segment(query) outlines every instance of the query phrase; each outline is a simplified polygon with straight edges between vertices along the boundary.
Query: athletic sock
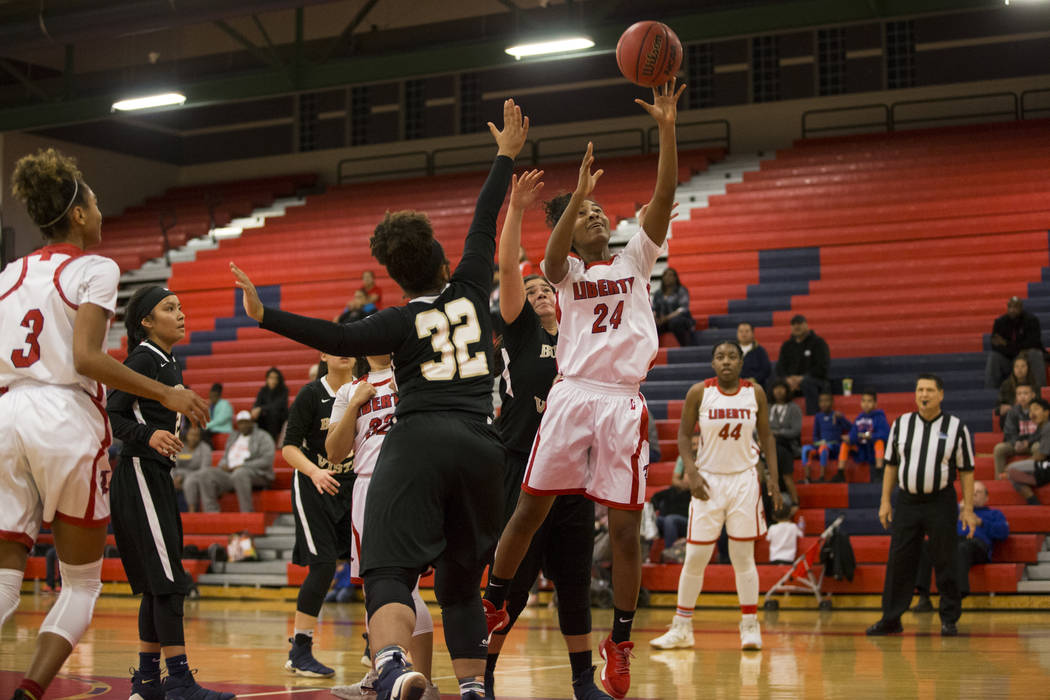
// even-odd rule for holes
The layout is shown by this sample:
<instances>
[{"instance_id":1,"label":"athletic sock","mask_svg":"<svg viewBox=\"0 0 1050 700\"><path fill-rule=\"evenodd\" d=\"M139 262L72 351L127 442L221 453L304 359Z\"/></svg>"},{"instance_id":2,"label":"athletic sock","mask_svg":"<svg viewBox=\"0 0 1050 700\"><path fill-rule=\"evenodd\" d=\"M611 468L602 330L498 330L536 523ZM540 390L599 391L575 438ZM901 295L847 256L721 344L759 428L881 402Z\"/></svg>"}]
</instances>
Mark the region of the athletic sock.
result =
<instances>
[{"instance_id":1,"label":"athletic sock","mask_svg":"<svg viewBox=\"0 0 1050 700\"><path fill-rule=\"evenodd\" d=\"M39 684L25 677L19 684L19 688L21 689L33 698L33 700L43 700L44 688Z\"/></svg>"},{"instance_id":2,"label":"athletic sock","mask_svg":"<svg viewBox=\"0 0 1050 700\"><path fill-rule=\"evenodd\" d=\"M139 652L139 674L145 680L158 680L160 677L160 652Z\"/></svg>"},{"instance_id":3,"label":"athletic sock","mask_svg":"<svg viewBox=\"0 0 1050 700\"><path fill-rule=\"evenodd\" d=\"M614 615L613 626L611 634L611 639L613 643L618 644L629 640L635 612L634 610L626 611L614 607Z\"/></svg>"},{"instance_id":4,"label":"athletic sock","mask_svg":"<svg viewBox=\"0 0 1050 700\"><path fill-rule=\"evenodd\" d=\"M396 655L400 655L401 658L406 667L408 666L408 657L405 649L396 644L392 644L385 647L377 652L374 656L374 665L377 673L382 673L382 667L394 660Z\"/></svg>"},{"instance_id":5,"label":"athletic sock","mask_svg":"<svg viewBox=\"0 0 1050 700\"><path fill-rule=\"evenodd\" d=\"M486 697L484 688L484 684L473 677L467 677L469 678L459 679L459 685L461 696L465 696L469 693L474 693L477 697L482 698Z\"/></svg>"},{"instance_id":6,"label":"athletic sock","mask_svg":"<svg viewBox=\"0 0 1050 700\"><path fill-rule=\"evenodd\" d=\"M757 605L740 605L741 612L744 617L751 616L757 616Z\"/></svg>"},{"instance_id":7,"label":"athletic sock","mask_svg":"<svg viewBox=\"0 0 1050 700\"><path fill-rule=\"evenodd\" d=\"M569 657L572 675L574 678L583 672L590 671L593 666L592 653L590 649L578 652L570 652Z\"/></svg>"},{"instance_id":8,"label":"athletic sock","mask_svg":"<svg viewBox=\"0 0 1050 700\"><path fill-rule=\"evenodd\" d=\"M293 643L298 646L304 646L311 643L314 635L314 629L295 629L294 632Z\"/></svg>"},{"instance_id":9,"label":"athletic sock","mask_svg":"<svg viewBox=\"0 0 1050 700\"><path fill-rule=\"evenodd\" d=\"M490 573L484 597L492 603L496 609L500 609L506 601L512 579L506 579L495 576Z\"/></svg>"},{"instance_id":10,"label":"athletic sock","mask_svg":"<svg viewBox=\"0 0 1050 700\"><path fill-rule=\"evenodd\" d=\"M188 661L186 653L166 658L165 663L169 676L180 676L189 673Z\"/></svg>"}]
</instances>

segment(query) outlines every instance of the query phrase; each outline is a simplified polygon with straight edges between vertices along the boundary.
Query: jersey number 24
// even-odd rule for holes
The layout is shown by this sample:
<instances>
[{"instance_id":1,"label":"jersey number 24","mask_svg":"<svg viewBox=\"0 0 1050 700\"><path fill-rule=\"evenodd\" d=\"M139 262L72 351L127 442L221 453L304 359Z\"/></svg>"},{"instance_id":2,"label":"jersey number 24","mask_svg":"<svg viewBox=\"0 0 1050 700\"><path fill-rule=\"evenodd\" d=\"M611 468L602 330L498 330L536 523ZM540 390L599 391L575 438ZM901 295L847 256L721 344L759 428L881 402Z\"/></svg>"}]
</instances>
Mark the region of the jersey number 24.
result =
<instances>
[{"instance_id":1,"label":"jersey number 24","mask_svg":"<svg viewBox=\"0 0 1050 700\"><path fill-rule=\"evenodd\" d=\"M462 297L446 303L443 313L440 309L431 309L418 314L414 320L419 339L431 338L432 348L441 355L440 361L429 361L420 365L422 377L431 381L448 381L458 377L464 379L489 374L486 354L481 350L470 356L468 346L481 340L481 330L473 303L466 298Z\"/></svg>"}]
</instances>

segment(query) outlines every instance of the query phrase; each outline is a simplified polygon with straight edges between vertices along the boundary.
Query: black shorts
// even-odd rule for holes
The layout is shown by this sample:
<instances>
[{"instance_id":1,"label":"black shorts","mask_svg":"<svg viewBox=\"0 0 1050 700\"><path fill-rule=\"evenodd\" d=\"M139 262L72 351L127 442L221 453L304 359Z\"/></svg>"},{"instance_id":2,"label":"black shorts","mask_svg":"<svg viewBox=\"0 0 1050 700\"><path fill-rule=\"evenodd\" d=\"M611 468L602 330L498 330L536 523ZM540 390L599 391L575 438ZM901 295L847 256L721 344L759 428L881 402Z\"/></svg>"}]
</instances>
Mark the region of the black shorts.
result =
<instances>
[{"instance_id":1,"label":"black shorts","mask_svg":"<svg viewBox=\"0 0 1050 700\"><path fill-rule=\"evenodd\" d=\"M182 566L183 529L171 473L172 465L148 458L128 457L122 455L113 473L110 486L111 520L118 550L133 593L150 593L154 595L187 594L192 585L192 579Z\"/></svg>"},{"instance_id":2,"label":"black shorts","mask_svg":"<svg viewBox=\"0 0 1050 700\"><path fill-rule=\"evenodd\" d=\"M557 585L561 583L590 583L594 541L595 503L583 495L560 495L555 498L551 509L535 535L518 569L511 587L512 592L524 593L530 589L540 571ZM512 491L508 486L507 501L516 504L521 482L527 463L527 458L508 452L506 471L518 473L518 488Z\"/></svg>"},{"instance_id":3,"label":"black shorts","mask_svg":"<svg viewBox=\"0 0 1050 700\"><path fill-rule=\"evenodd\" d=\"M340 559L349 559L351 544L351 500L354 477L341 479L339 492L335 495L319 493L311 480L298 470L293 474L292 497L292 509L295 522L295 541L292 560L295 565L306 566L315 563L335 562Z\"/></svg>"},{"instance_id":4,"label":"black shorts","mask_svg":"<svg viewBox=\"0 0 1050 700\"><path fill-rule=\"evenodd\" d=\"M364 516L366 537L362 541L361 575L377 567L398 567L422 572L427 566L447 560L478 574L491 559L503 521L503 485L504 449L494 428L482 418L462 413L428 413L400 416L385 438L369 487Z\"/></svg>"}]
</instances>

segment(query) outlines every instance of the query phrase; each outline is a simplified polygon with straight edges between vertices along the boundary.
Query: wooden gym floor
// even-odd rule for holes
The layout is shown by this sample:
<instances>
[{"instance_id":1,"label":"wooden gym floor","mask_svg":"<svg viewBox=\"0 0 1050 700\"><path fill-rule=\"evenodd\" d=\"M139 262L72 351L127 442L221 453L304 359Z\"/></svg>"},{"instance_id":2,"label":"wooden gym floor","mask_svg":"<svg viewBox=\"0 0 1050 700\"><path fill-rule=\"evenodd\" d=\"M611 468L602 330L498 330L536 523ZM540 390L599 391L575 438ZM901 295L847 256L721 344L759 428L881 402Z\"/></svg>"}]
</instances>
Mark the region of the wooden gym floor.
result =
<instances>
[{"instance_id":1,"label":"wooden gym floor","mask_svg":"<svg viewBox=\"0 0 1050 700\"><path fill-rule=\"evenodd\" d=\"M738 648L737 613L731 610L698 610L695 617L696 650L651 650L647 641L663 632L674 609L641 609L634 625L636 648L629 699L808 698L908 698L937 699L1050 698L1050 612L964 612L958 638L941 639L936 615L906 614L902 637L865 638L864 628L878 617L876 612L793 610L762 612L764 651L742 653ZM364 612L361 604L326 604L316 638L315 655L338 671L334 681L299 679L284 672L294 602L208 600L186 602L186 628L190 662L203 684L236 692L242 698L330 700L329 685L355 683L365 672L360 663ZM47 694L48 699L123 700L128 697L130 667L136 664L137 598L102 596L97 606L93 624ZM506 643L497 674L498 698L571 698L568 663L554 614L545 606L527 609ZM24 594L21 605L0 635L0 700L10 697L30 656L36 631L55 596ZM459 697L441 635L440 615L433 605L436 627L434 676L446 700ZM610 610L594 610L595 642L608 631Z\"/></svg>"}]
</instances>

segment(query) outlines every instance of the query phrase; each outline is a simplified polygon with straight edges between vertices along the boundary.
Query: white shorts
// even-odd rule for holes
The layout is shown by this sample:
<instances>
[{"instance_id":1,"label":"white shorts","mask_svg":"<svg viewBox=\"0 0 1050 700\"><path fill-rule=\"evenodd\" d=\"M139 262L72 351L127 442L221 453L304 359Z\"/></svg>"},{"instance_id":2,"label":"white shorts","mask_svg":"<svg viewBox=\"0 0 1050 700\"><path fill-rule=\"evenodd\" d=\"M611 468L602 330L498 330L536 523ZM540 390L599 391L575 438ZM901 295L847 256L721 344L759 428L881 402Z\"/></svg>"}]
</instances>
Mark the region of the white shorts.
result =
<instances>
[{"instance_id":1,"label":"white shorts","mask_svg":"<svg viewBox=\"0 0 1050 700\"><path fill-rule=\"evenodd\" d=\"M710 544L717 541L724 525L730 538L736 540L757 540L767 532L757 473L753 468L742 472L727 474L700 472L708 484L709 499L705 501L693 497L690 503L687 542L694 544Z\"/></svg>"},{"instance_id":2,"label":"white shorts","mask_svg":"<svg viewBox=\"0 0 1050 700\"><path fill-rule=\"evenodd\" d=\"M56 517L80 526L95 527L107 524L110 514L108 493L111 474L107 451L111 441L109 422L103 406L78 387L23 383L0 396L0 539L20 542L31 548L43 523L50 524Z\"/></svg>"},{"instance_id":3,"label":"white shorts","mask_svg":"<svg viewBox=\"0 0 1050 700\"><path fill-rule=\"evenodd\" d=\"M351 581L356 585L363 585L360 570L361 544L364 527L364 517L366 496L371 475L356 477L353 486L351 506L351 526L352 530L350 572Z\"/></svg>"},{"instance_id":4,"label":"white shorts","mask_svg":"<svg viewBox=\"0 0 1050 700\"><path fill-rule=\"evenodd\" d=\"M619 509L640 510L646 501L646 480L649 457L647 404L635 387L618 388L575 379L567 379L555 384L549 393L545 412L535 438L522 486L523 491L537 495L583 494L592 500Z\"/></svg>"}]
</instances>

